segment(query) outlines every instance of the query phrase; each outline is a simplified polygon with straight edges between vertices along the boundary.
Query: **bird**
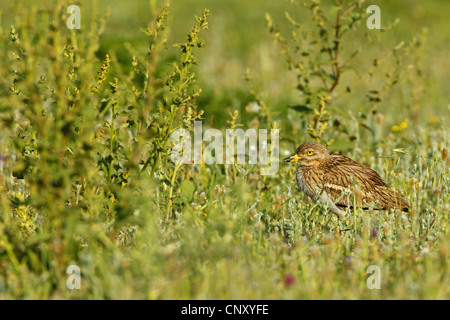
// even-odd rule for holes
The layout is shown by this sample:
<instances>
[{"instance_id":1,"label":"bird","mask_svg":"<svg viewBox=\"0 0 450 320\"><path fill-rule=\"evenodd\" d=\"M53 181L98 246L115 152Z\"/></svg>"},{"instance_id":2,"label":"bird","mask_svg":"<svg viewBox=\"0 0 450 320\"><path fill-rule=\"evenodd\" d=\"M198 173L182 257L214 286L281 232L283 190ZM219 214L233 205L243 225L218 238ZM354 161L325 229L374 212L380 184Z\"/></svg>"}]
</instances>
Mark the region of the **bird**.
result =
<instances>
[{"instance_id":1,"label":"bird","mask_svg":"<svg viewBox=\"0 0 450 320\"><path fill-rule=\"evenodd\" d=\"M297 149L295 154L282 160L285 162L296 162L300 165L297 170L296 175L296 181L299 188L303 192L314 201L318 202L327 207L332 212L338 216L345 216L345 212L346 208L360 207L366 210L371 208L377 210L382 210L399 209L405 212L409 212L409 205L407 201L401 193L389 189L387 185L377 172L362 164L346 156L338 154L330 154L324 146L317 142L307 142L300 145Z\"/></svg>"}]
</instances>

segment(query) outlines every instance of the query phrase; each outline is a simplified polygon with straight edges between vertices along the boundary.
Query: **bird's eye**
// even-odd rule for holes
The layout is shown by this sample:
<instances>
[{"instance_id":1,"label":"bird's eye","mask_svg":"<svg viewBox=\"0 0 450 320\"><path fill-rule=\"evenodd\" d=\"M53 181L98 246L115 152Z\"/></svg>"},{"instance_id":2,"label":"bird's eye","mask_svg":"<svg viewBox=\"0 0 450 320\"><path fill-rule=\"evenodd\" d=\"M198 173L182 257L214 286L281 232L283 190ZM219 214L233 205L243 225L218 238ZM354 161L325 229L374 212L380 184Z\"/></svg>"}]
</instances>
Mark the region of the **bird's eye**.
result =
<instances>
[{"instance_id":1,"label":"bird's eye","mask_svg":"<svg viewBox=\"0 0 450 320\"><path fill-rule=\"evenodd\" d=\"M312 156L314 153L314 151L308 151L307 154L308 156Z\"/></svg>"}]
</instances>

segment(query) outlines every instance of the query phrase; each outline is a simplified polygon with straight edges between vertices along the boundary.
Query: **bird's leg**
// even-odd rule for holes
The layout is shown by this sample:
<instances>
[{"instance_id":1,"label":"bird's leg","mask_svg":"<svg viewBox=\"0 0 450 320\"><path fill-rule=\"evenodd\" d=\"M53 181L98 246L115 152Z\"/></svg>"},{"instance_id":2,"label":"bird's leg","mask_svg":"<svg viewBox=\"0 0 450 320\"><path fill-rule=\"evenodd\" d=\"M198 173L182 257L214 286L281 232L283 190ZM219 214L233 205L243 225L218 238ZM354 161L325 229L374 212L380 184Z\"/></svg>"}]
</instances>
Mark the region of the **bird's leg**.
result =
<instances>
[{"instance_id":1,"label":"bird's leg","mask_svg":"<svg viewBox=\"0 0 450 320\"><path fill-rule=\"evenodd\" d=\"M318 194L319 194L318 199L318 201L332 212L338 216L338 218L341 217L345 216L345 213L339 208L336 205L328 195L325 191L325 184L323 184L322 188ZM331 221L332 215L330 215L330 217L326 223L324 227L325 230L329 223ZM316 191L317 193L317 188Z\"/></svg>"},{"instance_id":2,"label":"bird's leg","mask_svg":"<svg viewBox=\"0 0 450 320\"><path fill-rule=\"evenodd\" d=\"M339 217L341 217L345 216L345 212L344 212L338 207L336 205L328 195L326 192L322 192L319 198L319 202L320 202L324 205L329 208L329 210L335 214Z\"/></svg>"}]
</instances>

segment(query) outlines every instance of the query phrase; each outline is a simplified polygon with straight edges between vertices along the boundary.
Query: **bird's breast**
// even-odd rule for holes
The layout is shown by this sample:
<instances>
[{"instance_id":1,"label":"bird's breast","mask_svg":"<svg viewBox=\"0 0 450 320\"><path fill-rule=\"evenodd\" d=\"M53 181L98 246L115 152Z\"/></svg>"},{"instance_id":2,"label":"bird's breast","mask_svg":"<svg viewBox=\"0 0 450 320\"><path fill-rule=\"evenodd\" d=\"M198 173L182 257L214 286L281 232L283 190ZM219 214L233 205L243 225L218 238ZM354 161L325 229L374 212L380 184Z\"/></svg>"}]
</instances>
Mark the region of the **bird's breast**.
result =
<instances>
[{"instance_id":1,"label":"bird's breast","mask_svg":"<svg viewBox=\"0 0 450 320\"><path fill-rule=\"evenodd\" d=\"M316 186L311 176L314 173L310 171L312 170L305 167L299 167L296 174L296 178L297 184L300 190L310 197L315 201L317 197L315 192Z\"/></svg>"}]
</instances>

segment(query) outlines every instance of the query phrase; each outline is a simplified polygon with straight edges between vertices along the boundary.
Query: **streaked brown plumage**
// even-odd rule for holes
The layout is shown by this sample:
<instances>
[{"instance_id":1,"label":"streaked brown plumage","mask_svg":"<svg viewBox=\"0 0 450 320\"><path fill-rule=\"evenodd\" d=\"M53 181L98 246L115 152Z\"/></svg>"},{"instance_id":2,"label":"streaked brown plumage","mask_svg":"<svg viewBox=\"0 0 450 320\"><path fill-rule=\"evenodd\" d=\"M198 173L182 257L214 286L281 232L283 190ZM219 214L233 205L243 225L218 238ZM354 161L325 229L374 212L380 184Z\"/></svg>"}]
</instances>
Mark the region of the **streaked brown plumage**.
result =
<instances>
[{"instance_id":1,"label":"streaked brown plumage","mask_svg":"<svg viewBox=\"0 0 450 320\"><path fill-rule=\"evenodd\" d=\"M375 171L345 156L337 154L329 154L326 148L320 144L315 142L307 142L298 147L296 154L283 160L285 162L298 162L300 165L297 171L296 178L298 187L307 195L314 200L326 205L332 212L340 216L344 215L345 208L356 206L366 209L372 208L376 210L388 210L392 208L396 208L407 212L409 206L407 202L400 193L388 189L387 185Z\"/></svg>"}]
</instances>

